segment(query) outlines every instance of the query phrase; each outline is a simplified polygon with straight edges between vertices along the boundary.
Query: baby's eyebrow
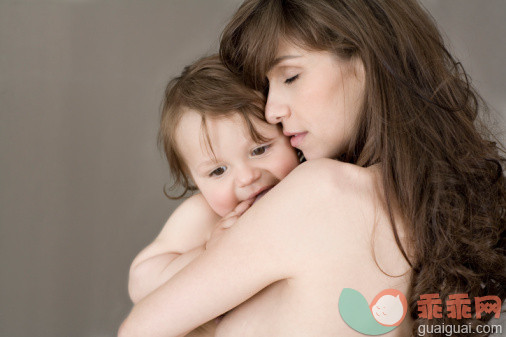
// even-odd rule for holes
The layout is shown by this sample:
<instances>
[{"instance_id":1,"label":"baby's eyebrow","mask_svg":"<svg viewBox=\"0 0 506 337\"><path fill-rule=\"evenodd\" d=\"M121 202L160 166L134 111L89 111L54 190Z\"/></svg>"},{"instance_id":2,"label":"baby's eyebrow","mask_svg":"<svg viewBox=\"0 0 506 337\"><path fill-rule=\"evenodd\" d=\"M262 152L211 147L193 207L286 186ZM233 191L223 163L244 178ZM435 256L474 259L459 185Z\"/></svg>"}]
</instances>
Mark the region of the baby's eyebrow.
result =
<instances>
[{"instance_id":1,"label":"baby's eyebrow","mask_svg":"<svg viewBox=\"0 0 506 337\"><path fill-rule=\"evenodd\" d=\"M215 165L219 162L216 160L210 159L212 160L208 160L197 165L197 169L201 169L209 166Z\"/></svg>"}]
</instances>

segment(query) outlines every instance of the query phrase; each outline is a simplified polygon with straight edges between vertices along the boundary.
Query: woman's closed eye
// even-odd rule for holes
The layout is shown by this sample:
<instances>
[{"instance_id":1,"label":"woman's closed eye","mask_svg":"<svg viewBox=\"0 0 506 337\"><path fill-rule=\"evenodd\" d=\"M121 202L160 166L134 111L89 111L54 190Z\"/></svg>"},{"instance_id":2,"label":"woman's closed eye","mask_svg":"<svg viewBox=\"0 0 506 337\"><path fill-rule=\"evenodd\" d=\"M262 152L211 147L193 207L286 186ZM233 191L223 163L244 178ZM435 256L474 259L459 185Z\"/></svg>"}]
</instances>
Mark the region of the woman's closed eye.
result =
<instances>
[{"instance_id":1,"label":"woman's closed eye","mask_svg":"<svg viewBox=\"0 0 506 337\"><path fill-rule=\"evenodd\" d=\"M257 147L251 151L251 156L259 156L265 154L270 147L272 145L268 144L264 144L258 147Z\"/></svg>"},{"instance_id":2,"label":"woman's closed eye","mask_svg":"<svg viewBox=\"0 0 506 337\"><path fill-rule=\"evenodd\" d=\"M209 173L209 177L218 177L222 175L226 172L227 168L226 166L220 166Z\"/></svg>"},{"instance_id":3,"label":"woman's closed eye","mask_svg":"<svg viewBox=\"0 0 506 337\"><path fill-rule=\"evenodd\" d=\"M285 84L290 84L294 82L294 81L298 79L299 75L299 74L296 75L286 79L285 82Z\"/></svg>"}]
</instances>

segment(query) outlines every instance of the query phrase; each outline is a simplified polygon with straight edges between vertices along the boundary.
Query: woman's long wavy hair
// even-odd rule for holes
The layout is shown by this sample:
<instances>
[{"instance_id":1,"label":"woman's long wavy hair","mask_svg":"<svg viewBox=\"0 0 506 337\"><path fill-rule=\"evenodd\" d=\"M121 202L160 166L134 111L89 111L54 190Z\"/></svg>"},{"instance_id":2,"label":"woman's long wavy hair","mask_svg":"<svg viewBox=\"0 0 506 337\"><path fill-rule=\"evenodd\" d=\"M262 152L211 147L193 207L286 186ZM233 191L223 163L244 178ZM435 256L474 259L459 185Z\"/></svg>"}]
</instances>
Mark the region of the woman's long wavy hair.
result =
<instances>
[{"instance_id":1,"label":"woman's long wavy hair","mask_svg":"<svg viewBox=\"0 0 506 337\"><path fill-rule=\"evenodd\" d=\"M495 294L504 301L506 294L505 230L506 226L506 185L502 167L504 160L499 147L478 118L478 110L485 110L482 101L473 88L461 64L454 59L445 47L443 40L430 15L414 0L246 0L226 28L222 36L220 54L224 63L233 71L242 76L245 83L259 90L268 91L266 73L273 63L279 42L285 40L307 49L331 51L341 58L359 57L364 64L366 76L364 105L356 131L345 152L337 159L366 167L381 162L384 195L397 244L412 267L412 275L408 299L410 315L415 321L413 335L421 324L462 324L474 326L490 320L492 313L477 319L474 306L471 319L454 320L448 317L444 303L450 294L465 293L471 298ZM418 317L417 302L422 294L438 293L443 302L443 318L430 320ZM401 245L394 220L392 200L397 200L410 236L409 248Z\"/></svg>"}]
</instances>

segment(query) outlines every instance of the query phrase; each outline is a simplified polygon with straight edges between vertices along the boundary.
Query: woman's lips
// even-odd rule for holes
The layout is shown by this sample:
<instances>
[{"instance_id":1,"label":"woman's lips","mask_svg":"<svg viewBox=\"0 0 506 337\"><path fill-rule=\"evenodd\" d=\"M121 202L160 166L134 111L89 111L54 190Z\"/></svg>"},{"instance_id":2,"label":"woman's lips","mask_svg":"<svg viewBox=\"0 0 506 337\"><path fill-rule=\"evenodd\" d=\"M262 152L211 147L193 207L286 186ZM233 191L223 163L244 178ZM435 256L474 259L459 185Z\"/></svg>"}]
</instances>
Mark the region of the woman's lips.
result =
<instances>
[{"instance_id":1,"label":"woman's lips","mask_svg":"<svg viewBox=\"0 0 506 337\"><path fill-rule=\"evenodd\" d=\"M292 147L299 148L300 145L305 137L307 133L308 132L305 132L301 133L293 134L290 139L290 143Z\"/></svg>"}]
</instances>

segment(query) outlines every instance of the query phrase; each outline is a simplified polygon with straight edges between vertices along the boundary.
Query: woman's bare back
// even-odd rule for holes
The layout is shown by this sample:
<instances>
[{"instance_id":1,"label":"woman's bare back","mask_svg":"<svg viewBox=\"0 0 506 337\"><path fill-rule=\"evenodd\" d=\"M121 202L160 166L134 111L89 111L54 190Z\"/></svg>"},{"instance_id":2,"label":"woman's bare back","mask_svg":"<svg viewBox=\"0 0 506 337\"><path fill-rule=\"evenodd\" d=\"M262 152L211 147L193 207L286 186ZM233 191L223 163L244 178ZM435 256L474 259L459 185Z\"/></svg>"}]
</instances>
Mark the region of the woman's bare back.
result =
<instances>
[{"instance_id":1,"label":"woman's bare back","mask_svg":"<svg viewBox=\"0 0 506 337\"><path fill-rule=\"evenodd\" d=\"M218 326L216 337L240 336L291 336L357 336L361 335L346 325L339 314L338 301L342 288L353 288L362 293L369 302L383 289L394 288L407 293L410 274L408 265L396 245L387 214L382 205L377 168L366 169L330 160L320 160L309 163L285 184L259 202L257 210L251 209L253 217L258 221L259 212L278 209L281 214L285 213L284 207L299 215L291 219L291 237L278 236L277 253L291 255L293 264L289 276L274 283L228 313ZM407 317L403 325L385 336L409 336L410 325ZM374 230L374 248L378 264L389 274L403 276L391 278L380 271L373 258L372 239ZM401 218L395 217L401 240L403 235ZM282 198L283 194L293 191L301 194L294 198ZM319 188L306 189L311 185ZM295 247L291 242L299 242ZM312 213L304 216L304 212Z\"/></svg>"}]
</instances>

